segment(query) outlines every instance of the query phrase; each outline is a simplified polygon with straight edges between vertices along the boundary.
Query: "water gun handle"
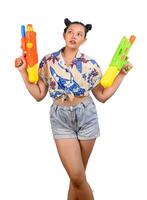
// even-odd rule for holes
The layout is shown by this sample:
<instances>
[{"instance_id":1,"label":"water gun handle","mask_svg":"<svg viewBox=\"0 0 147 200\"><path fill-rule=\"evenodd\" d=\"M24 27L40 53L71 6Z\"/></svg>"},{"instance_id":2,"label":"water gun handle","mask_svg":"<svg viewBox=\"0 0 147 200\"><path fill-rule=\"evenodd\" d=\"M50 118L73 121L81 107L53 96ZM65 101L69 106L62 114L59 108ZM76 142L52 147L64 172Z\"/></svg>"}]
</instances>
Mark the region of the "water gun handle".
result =
<instances>
[{"instance_id":1,"label":"water gun handle","mask_svg":"<svg viewBox=\"0 0 147 200\"><path fill-rule=\"evenodd\" d=\"M115 78L119 72L117 67L113 66L115 67L111 67L109 66L104 74L104 75L101 80L100 82L103 87L106 88L110 87L112 85Z\"/></svg>"}]
</instances>

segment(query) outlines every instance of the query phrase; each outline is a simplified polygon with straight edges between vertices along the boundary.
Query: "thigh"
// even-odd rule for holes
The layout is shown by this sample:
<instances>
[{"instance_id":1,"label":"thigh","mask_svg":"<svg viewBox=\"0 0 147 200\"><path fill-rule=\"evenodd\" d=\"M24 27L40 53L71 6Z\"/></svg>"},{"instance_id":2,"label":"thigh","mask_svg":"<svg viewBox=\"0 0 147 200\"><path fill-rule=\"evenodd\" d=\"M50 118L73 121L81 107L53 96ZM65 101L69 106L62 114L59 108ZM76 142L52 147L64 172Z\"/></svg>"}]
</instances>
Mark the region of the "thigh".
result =
<instances>
[{"instance_id":1,"label":"thigh","mask_svg":"<svg viewBox=\"0 0 147 200\"><path fill-rule=\"evenodd\" d=\"M86 171L86 167L91 154L95 143L96 139L92 139L90 140L79 140L79 141L81 152L83 163L85 169Z\"/></svg>"},{"instance_id":2,"label":"thigh","mask_svg":"<svg viewBox=\"0 0 147 200\"><path fill-rule=\"evenodd\" d=\"M60 157L62 163L68 174L71 179L76 179L85 177L85 171L82 158L80 146L79 141L76 139L55 139L55 141L58 153Z\"/></svg>"}]
</instances>

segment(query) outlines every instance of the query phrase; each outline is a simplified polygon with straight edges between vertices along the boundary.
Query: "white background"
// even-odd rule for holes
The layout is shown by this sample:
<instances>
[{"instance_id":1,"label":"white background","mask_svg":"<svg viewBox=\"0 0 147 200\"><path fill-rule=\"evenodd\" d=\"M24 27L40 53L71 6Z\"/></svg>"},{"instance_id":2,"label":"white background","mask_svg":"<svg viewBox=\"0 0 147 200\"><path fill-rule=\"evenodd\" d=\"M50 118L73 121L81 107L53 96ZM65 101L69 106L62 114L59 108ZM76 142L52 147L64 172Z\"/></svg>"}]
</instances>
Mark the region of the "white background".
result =
<instances>
[{"instance_id":1,"label":"white background","mask_svg":"<svg viewBox=\"0 0 147 200\"><path fill-rule=\"evenodd\" d=\"M128 37L132 34L136 35L136 40L130 52L129 57L134 67L125 79L116 93L110 100L103 104L94 99L98 111L102 137L98 138L90 158L87 170L87 178L92 188L96 200L131 200L147 200L147 194L146 190L147 182L147 144L147 126L146 117L147 113L146 82L147 69L146 65L147 47L147 35L146 22L147 16L145 0L122 0L100 1L60 0L49 1L42 0L37 2L28 0L23 1L19 0L10 1L6 0L0 2L0 24L1 28L0 33L0 200L46 200L50 199L59 200L66 200L69 179L60 161L52 136L49 120L49 110L52 100L49 95L42 101L38 103L31 96L26 89L19 73L14 67L14 59L21 54L20 45L20 26L23 24L32 23L37 33L37 40L39 60L46 54L60 49L64 44L62 34L64 27L64 18L68 17L72 21L81 21L84 23L91 23L93 27L92 31L88 33L87 42L79 49L84 53L97 60L103 72L105 71L119 42L124 34Z\"/></svg>"}]
</instances>

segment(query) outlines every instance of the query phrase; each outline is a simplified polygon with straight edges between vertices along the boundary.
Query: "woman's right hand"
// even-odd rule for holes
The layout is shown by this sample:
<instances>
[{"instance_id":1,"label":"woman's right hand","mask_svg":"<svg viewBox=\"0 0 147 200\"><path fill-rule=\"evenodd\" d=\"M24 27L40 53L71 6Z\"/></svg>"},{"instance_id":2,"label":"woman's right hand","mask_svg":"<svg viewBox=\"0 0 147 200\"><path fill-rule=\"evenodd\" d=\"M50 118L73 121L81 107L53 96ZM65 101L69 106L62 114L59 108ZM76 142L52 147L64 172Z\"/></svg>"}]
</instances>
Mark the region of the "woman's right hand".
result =
<instances>
[{"instance_id":1,"label":"woman's right hand","mask_svg":"<svg viewBox=\"0 0 147 200\"><path fill-rule=\"evenodd\" d=\"M18 68L18 71L23 72L21 71L26 70L26 61L24 57L22 56L15 59L15 67Z\"/></svg>"},{"instance_id":2,"label":"woman's right hand","mask_svg":"<svg viewBox=\"0 0 147 200\"><path fill-rule=\"evenodd\" d=\"M40 78L37 83L30 83L28 79L27 66L27 64L24 56L22 56L15 59L15 67L17 68L21 75L26 86L26 87L30 93L37 101L41 101L46 95L48 90L48 88L45 84Z\"/></svg>"}]
</instances>

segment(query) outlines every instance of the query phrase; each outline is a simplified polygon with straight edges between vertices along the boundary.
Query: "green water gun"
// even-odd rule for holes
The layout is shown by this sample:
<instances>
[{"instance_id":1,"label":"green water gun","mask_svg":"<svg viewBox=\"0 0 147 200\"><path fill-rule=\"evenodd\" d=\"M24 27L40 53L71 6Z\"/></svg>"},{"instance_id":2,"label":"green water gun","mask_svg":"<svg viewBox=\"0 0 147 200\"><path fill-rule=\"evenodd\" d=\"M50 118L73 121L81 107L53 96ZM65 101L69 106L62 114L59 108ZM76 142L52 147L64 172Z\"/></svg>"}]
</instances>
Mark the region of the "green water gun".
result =
<instances>
[{"instance_id":1,"label":"green water gun","mask_svg":"<svg viewBox=\"0 0 147 200\"><path fill-rule=\"evenodd\" d=\"M103 87L106 88L111 86L115 78L124 65L129 61L127 61L128 55L128 53L130 49L136 38L134 35L130 35L132 36L128 39L124 36L120 42L117 49L116 50L110 64L100 82Z\"/></svg>"}]
</instances>

